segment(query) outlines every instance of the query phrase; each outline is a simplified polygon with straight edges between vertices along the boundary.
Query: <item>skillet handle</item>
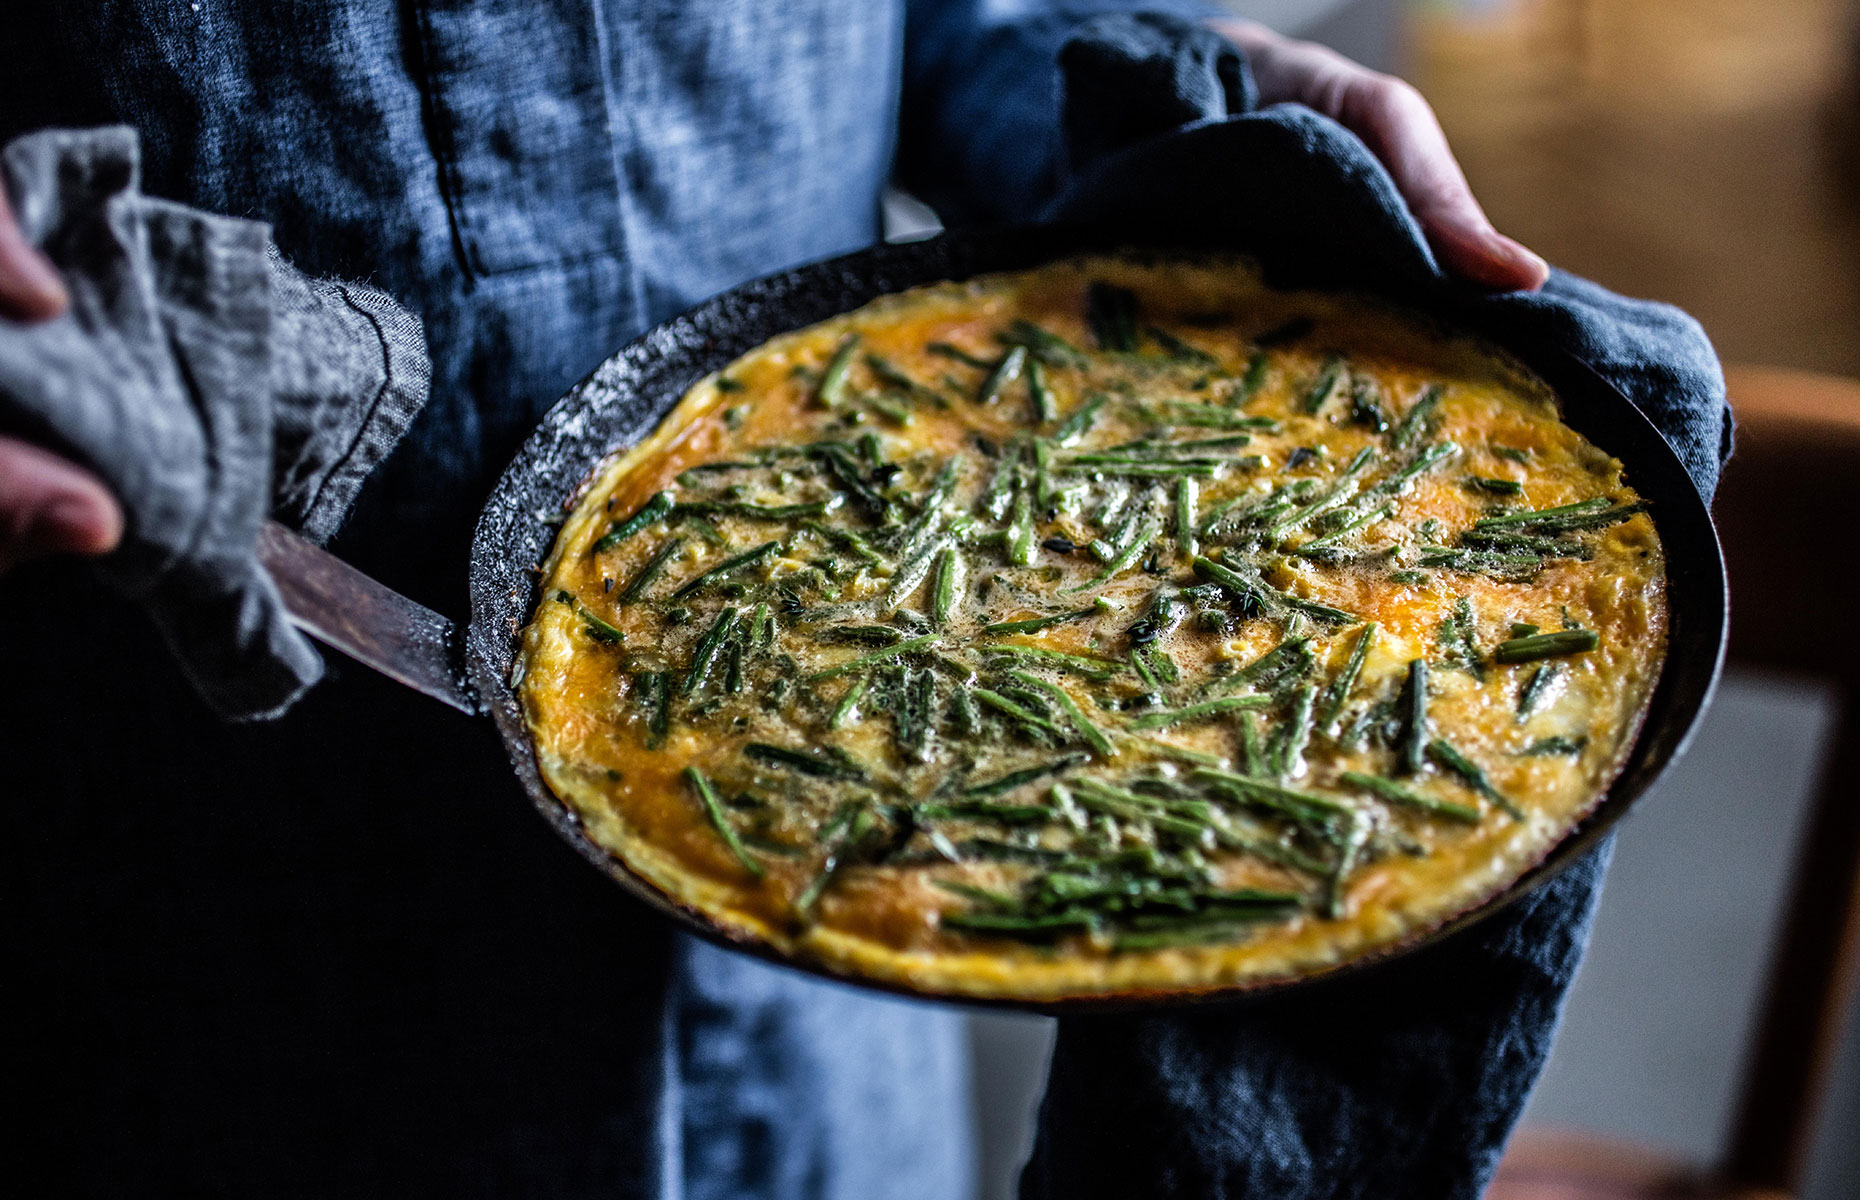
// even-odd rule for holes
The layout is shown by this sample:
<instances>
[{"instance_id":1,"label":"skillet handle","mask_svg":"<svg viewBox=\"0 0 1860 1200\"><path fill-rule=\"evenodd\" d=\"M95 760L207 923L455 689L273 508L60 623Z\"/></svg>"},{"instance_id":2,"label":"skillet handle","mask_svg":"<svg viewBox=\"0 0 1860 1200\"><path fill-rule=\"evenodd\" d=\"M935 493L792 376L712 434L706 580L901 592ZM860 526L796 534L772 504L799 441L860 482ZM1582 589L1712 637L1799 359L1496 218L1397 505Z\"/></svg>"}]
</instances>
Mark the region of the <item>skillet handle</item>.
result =
<instances>
[{"instance_id":1,"label":"skillet handle","mask_svg":"<svg viewBox=\"0 0 1860 1200\"><path fill-rule=\"evenodd\" d=\"M462 632L454 622L388 588L274 521L267 521L260 528L257 543L258 558L276 584L293 624L322 642L401 683L471 716L487 711L465 676Z\"/></svg>"}]
</instances>

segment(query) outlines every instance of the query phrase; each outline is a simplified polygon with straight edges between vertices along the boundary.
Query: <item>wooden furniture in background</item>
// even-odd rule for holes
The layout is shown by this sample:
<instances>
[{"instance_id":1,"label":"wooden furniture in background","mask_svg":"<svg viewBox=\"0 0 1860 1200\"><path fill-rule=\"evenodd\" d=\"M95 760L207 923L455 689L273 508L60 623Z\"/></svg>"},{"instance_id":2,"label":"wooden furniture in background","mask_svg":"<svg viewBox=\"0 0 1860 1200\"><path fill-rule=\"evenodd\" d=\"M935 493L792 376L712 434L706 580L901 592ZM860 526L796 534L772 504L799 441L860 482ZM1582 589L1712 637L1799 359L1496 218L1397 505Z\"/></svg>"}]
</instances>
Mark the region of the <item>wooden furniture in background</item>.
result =
<instances>
[{"instance_id":1,"label":"wooden furniture in background","mask_svg":"<svg viewBox=\"0 0 1860 1200\"><path fill-rule=\"evenodd\" d=\"M1842 629L1860 591L1860 542L1852 523L1860 513L1860 383L1788 371L1747 369L1730 374L1731 394L1743 424L1742 447L1725 480L1716 511L1731 573L1733 601L1731 653L1737 661L1836 680L1841 708L1829 757L1805 830L1787 915L1725 1167L1735 1177L1791 1189L1800 1186L1812 1147L1813 1120L1838 1043L1860 955L1860 792L1853 783L1860 771L1860 643Z\"/></svg>"},{"instance_id":2,"label":"wooden furniture in background","mask_svg":"<svg viewBox=\"0 0 1860 1200\"><path fill-rule=\"evenodd\" d=\"M1743 1080L1738 1114L1722 1162L1708 1172L1604 1139L1549 1131L1525 1130L1509 1150L1486 1200L1782 1200L1803 1185L1821 1102L1860 965L1860 770L1860 640L1846 631L1860 586L1860 381L1771 368L1732 368L1726 376L1740 424L1738 452L1725 474L1714 508L1729 567L1732 598L1730 658L1741 666L1832 679L1842 706L1793 872L1789 898Z\"/></svg>"},{"instance_id":3,"label":"wooden furniture in background","mask_svg":"<svg viewBox=\"0 0 1860 1200\"><path fill-rule=\"evenodd\" d=\"M1615 290L1675 303L1700 319L1724 357L1860 376L1860 154L1853 153L1855 86L1854 0L1505 0L1497 3L1416 5L1409 21L1410 76L1433 104L1472 185L1497 226L1557 264Z\"/></svg>"}]
</instances>

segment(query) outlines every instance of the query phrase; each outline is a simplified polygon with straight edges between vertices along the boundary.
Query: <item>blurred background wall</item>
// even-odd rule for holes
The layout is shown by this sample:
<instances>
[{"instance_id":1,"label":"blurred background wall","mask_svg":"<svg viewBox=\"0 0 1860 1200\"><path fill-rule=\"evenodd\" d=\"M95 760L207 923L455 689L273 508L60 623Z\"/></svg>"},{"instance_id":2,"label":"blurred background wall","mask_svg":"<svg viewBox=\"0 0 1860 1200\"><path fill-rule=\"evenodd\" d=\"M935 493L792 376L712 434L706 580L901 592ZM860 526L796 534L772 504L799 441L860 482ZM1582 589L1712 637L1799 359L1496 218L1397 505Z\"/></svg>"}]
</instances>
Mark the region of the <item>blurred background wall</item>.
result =
<instances>
[{"instance_id":1,"label":"blurred background wall","mask_svg":"<svg viewBox=\"0 0 1860 1200\"><path fill-rule=\"evenodd\" d=\"M1412 80L1430 97L1473 185L1495 223L1560 266L1629 294L1674 302L1700 318L1726 362L1779 365L1860 377L1860 23L1851 0L1228 0L1235 10ZM1755 675L1733 668L1689 759L1623 828L1589 956L1525 1126L1601 1133L1706 1167L1723 1153L1806 809L1833 723L1833 691L1813 680ZM1041 1019L980 1015L973 1020L984 1198L1011 1198L1043 1078L1052 1028ZM1853 1014L1829 1092L1803 1200L1854 1200L1860 1188L1860 1013ZM1828 514L1834 529L1852 514Z\"/></svg>"}]
</instances>

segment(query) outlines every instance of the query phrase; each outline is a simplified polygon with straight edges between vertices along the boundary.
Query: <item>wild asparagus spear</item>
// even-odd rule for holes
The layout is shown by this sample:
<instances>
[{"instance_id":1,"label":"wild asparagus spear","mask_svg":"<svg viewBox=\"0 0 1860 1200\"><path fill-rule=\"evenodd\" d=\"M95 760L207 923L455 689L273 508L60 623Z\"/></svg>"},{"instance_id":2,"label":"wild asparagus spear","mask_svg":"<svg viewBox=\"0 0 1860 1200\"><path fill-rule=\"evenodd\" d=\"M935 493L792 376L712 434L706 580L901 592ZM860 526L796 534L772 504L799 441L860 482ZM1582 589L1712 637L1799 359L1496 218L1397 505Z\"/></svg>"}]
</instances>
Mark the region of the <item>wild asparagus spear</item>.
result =
<instances>
[{"instance_id":1,"label":"wild asparagus spear","mask_svg":"<svg viewBox=\"0 0 1860 1200\"><path fill-rule=\"evenodd\" d=\"M741 866L754 878L761 879L765 874L764 868L751 856L727 821L713 787L705 775L694 766L686 766L683 775L697 793L708 820Z\"/></svg>"},{"instance_id":2,"label":"wild asparagus spear","mask_svg":"<svg viewBox=\"0 0 1860 1200\"><path fill-rule=\"evenodd\" d=\"M1008 559L1017 566L1029 566L1033 565L1036 542L1031 488L1023 483L1014 496L1012 518L1008 533Z\"/></svg>"},{"instance_id":3,"label":"wild asparagus spear","mask_svg":"<svg viewBox=\"0 0 1860 1200\"><path fill-rule=\"evenodd\" d=\"M1304 753L1310 736L1316 692L1315 685L1306 684L1295 692L1283 729L1276 759L1277 772L1282 779L1294 779L1305 773Z\"/></svg>"},{"instance_id":4,"label":"wild asparagus spear","mask_svg":"<svg viewBox=\"0 0 1860 1200\"><path fill-rule=\"evenodd\" d=\"M1229 402L1236 407L1243 407L1257 394L1264 382L1268 366L1268 358L1263 350L1256 350L1251 356L1247 367Z\"/></svg>"},{"instance_id":5,"label":"wild asparagus spear","mask_svg":"<svg viewBox=\"0 0 1860 1200\"><path fill-rule=\"evenodd\" d=\"M1246 775L1258 777L1266 775L1269 770L1258 725L1252 713L1243 711L1240 716L1241 761Z\"/></svg>"},{"instance_id":6,"label":"wild asparagus spear","mask_svg":"<svg viewBox=\"0 0 1860 1200\"><path fill-rule=\"evenodd\" d=\"M1184 477L1177 481L1175 492L1175 509L1176 537L1179 552L1191 562L1200 552L1196 509L1198 486L1193 478Z\"/></svg>"},{"instance_id":7,"label":"wild asparagus spear","mask_svg":"<svg viewBox=\"0 0 1860 1200\"><path fill-rule=\"evenodd\" d=\"M1361 672L1369 652L1374 644L1379 627L1377 623L1371 622L1364 625L1342 670L1325 691L1319 710L1318 728L1328 733L1334 733L1339 716Z\"/></svg>"},{"instance_id":8,"label":"wild asparagus spear","mask_svg":"<svg viewBox=\"0 0 1860 1200\"><path fill-rule=\"evenodd\" d=\"M1212 700L1173 710L1151 713L1131 721L1128 727L1133 730L1153 730L1210 719L1232 713L1271 707L1274 702L1272 697L1265 695L1243 695Z\"/></svg>"},{"instance_id":9,"label":"wild asparagus spear","mask_svg":"<svg viewBox=\"0 0 1860 1200\"><path fill-rule=\"evenodd\" d=\"M954 545L946 545L939 553L936 565L931 610L931 618L934 624L946 626L954 614L956 602L962 590L963 570L963 558L960 548Z\"/></svg>"},{"instance_id":10,"label":"wild asparagus spear","mask_svg":"<svg viewBox=\"0 0 1860 1200\"><path fill-rule=\"evenodd\" d=\"M615 645L625 642L625 633L620 629L587 608L579 602L571 592L560 589L555 597L558 601L572 606L582 621L589 636L604 644Z\"/></svg>"},{"instance_id":11,"label":"wild asparagus spear","mask_svg":"<svg viewBox=\"0 0 1860 1200\"><path fill-rule=\"evenodd\" d=\"M704 685L720 650L733 632L739 617L739 610L733 607L727 607L721 610L710 628L699 641L681 687L681 694L690 695Z\"/></svg>"},{"instance_id":12,"label":"wild asparagus spear","mask_svg":"<svg viewBox=\"0 0 1860 1200\"><path fill-rule=\"evenodd\" d=\"M661 574L664 568L682 549L685 543L683 538L675 538L668 540L657 549L617 597L617 603L624 604L632 602Z\"/></svg>"},{"instance_id":13,"label":"wild asparagus spear","mask_svg":"<svg viewBox=\"0 0 1860 1200\"><path fill-rule=\"evenodd\" d=\"M836 505L836 501L815 501L783 505L767 505L736 501L707 501L685 502L676 505L675 516L733 516L751 520L785 522L799 517L824 515Z\"/></svg>"},{"instance_id":14,"label":"wild asparagus spear","mask_svg":"<svg viewBox=\"0 0 1860 1200\"><path fill-rule=\"evenodd\" d=\"M1028 356L1026 347L1017 345L1008 349L984 379L977 392L976 403L986 405L996 400L1007 385L1019 378L1027 362Z\"/></svg>"},{"instance_id":15,"label":"wild asparagus spear","mask_svg":"<svg viewBox=\"0 0 1860 1200\"><path fill-rule=\"evenodd\" d=\"M1112 351L1130 352L1137 349L1136 298L1130 290L1094 281L1087 291L1087 320L1101 349Z\"/></svg>"},{"instance_id":16,"label":"wild asparagus spear","mask_svg":"<svg viewBox=\"0 0 1860 1200\"><path fill-rule=\"evenodd\" d=\"M1338 545L1351 534L1366 526L1384 519L1391 513L1393 506L1385 504L1354 517L1342 526L1325 535L1313 539L1300 545L1294 552L1300 557L1315 558L1334 557Z\"/></svg>"},{"instance_id":17,"label":"wild asparagus spear","mask_svg":"<svg viewBox=\"0 0 1860 1200\"><path fill-rule=\"evenodd\" d=\"M1056 412L1055 400L1045 378L1044 369L1040 360L1036 357L1026 363L1026 374L1029 392L1032 403L1032 415L1036 424L1043 424L1054 419Z\"/></svg>"},{"instance_id":18,"label":"wild asparagus spear","mask_svg":"<svg viewBox=\"0 0 1860 1200\"><path fill-rule=\"evenodd\" d=\"M938 641L938 635L931 634L905 640L829 668L814 672L804 677L806 682L816 682L850 673L874 664L924 650Z\"/></svg>"},{"instance_id":19,"label":"wild asparagus spear","mask_svg":"<svg viewBox=\"0 0 1860 1200\"><path fill-rule=\"evenodd\" d=\"M821 406L829 409L838 407L844 396L851 366L860 342L860 336L855 333L848 333L842 337L833 354L822 373L816 392L816 397Z\"/></svg>"},{"instance_id":20,"label":"wild asparagus spear","mask_svg":"<svg viewBox=\"0 0 1860 1200\"><path fill-rule=\"evenodd\" d=\"M1311 414L1319 412L1335 391L1344 374L1344 366L1341 356L1332 355L1325 363L1303 398L1302 405L1304 412Z\"/></svg>"},{"instance_id":21,"label":"wild asparagus spear","mask_svg":"<svg viewBox=\"0 0 1860 1200\"><path fill-rule=\"evenodd\" d=\"M1121 664L1113 660L1086 655L1074 654L1042 647L1033 647L1014 644L995 644L978 648L987 658L1010 657L1025 660L1099 681L1111 679L1121 668Z\"/></svg>"},{"instance_id":22,"label":"wild asparagus spear","mask_svg":"<svg viewBox=\"0 0 1860 1200\"><path fill-rule=\"evenodd\" d=\"M1086 742L1102 757L1111 758L1117 756L1117 750L1102 730L1086 716L1082 709L1065 689L1049 681L1028 673L1016 670L1009 672L1010 676L1051 699Z\"/></svg>"},{"instance_id":23,"label":"wild asparagus spear","mask_svg":"<svg viewBox=\"0 0 1860 1200\"><path fill-rule=\"evenodd\" d=\"M1073 444L1089 429L1097 414L1108 400L1101 392L1090 397L1071 413L1053 434L1053 442L1061 447Z\"/></svg>"},{"instance_id":24,"label":"wild asparagus spear","mask_svg":"<svg viewBox=\"0 0 1860 1200\"><path fill-rule=\"evenodd\" d=\"M858 703L865 694L870 684L870 677L862 677L855 680L832 711L828 723L830 729L839 729L856 710Z\"/></svg>"},{"instance_id":25,"label":"wild asparagus spear","mask_svg":"<svg viewBox=\"0 0 1860 1200\"><path fill-rule=\"evenodd\" d=\"M1426 387L1401 419L1388 434L1390 449L1398 451L1403 450L1418 442L1425 432L1427 423L1442 400L1445 391L1439 384L1431 384Z\"/></svg>"},{"instance_id":26,"label":"wild asparagus spear","mask_svg":"<svg viewBox=\"0 0 1860 1200\"><path fill-rule=\"evenodd\" d=\"M1389 780L1355 771L1345 771L1338 777L1345 783L1369 792L1386 801L1463 823L1475 824L1482 820L1477 809L1422 794Z\"/></svg>"},{"instance_id":27,"label":"wild asparagus spear","mask_svg":"<svg viewBox=\"0 0 1860 1200\"><path fill-rule=\"evenodd\" d=\"M608 532L594 542L590 553L601 553L613 547L671 512L674 507L674 499L670 491L660 491L630 517L612 524Z\"/></svg>"},{"instance_id":28,"label":"wild asparagus spear","mask_svg":"<svg viewBox=\"0 0 1860 1200\"><path fill-rule=\"evenodd\" d=\"M1594 630L1576 629L1551 632L1510 639L1499 644L1494 651L1494 658L1501 664L1517 664L1593 651L1599 644L1599 634Z\"/></svg>"},{"instance_id":29,"label":"wild asparagus spear","mask_svg":"<svg viewBox=\"0 0 1860 1200\"><path fill-rule=\"evenodd\" d=\"M1354 868L1368 838L1370 827L1367 818L1361 814L1354 814L1340 839L1336 863L1327 883L1326 914L1333 919L1339 919L1346 914L1347 884L1349 875Z\"/></svg>"},{"instance_id":30,"label":"wild asparagus spear","mask_svg":"<svg viewBox=\"0 0 1860 1200\"><path fill-rule=\"evenodd\" d=\"M1444 739L1436 738L1428 745L1428 754L1439 764L1460 777L1469 787L1515 820L1524 819L1525 814L1516 805L1493 786L1483 770Z\"/></svg>"},{"instance_id":31,"label":"wild asparagus spear","mask_svg":"<svg viewBox=\"0 0 1860 1200\"><path fill-rule=\"evenodd\" d=\"M1425 748L1432 735L1428 712L1429 685L1427 661L1423 658L1415 658L1409 663L1407 685L1407 720L1403 742L1402 763L1405 770L1411 774L1420 772L1425 766Z\"/></svg>"},{"instance_id":32,"label":"wild asparagus spear","mask_svg":"<svg viewBox=\"0 0 1860 1200\"><path fill-rule=\"evenodd\" d=\"M1079 753L1067 755L1040 765L1010 772L991 780L964 788L960 794L966 798L1000 795L1047 776L1062 773L1088 760L1090 755Z\"/></svg>"},{"instance_id":33,"label":"wild asparagus spear","mask_svg":"<svg viewBox=\"0 0 1860 1200\"><path fill-rule=\"evenodd\" d=\"M1036 632L1057 625L1090 618L1101 614L1104 610L1095 605L1087 608L1037 618L989 624L980 629L982 634L989 635L1019 634Z\"/></svg>"},{"instance_id":34,"label":"wild asparagus spear","mask_svg":"<svg viewBox=\"0 0 1860 1200\"><path fill-rule=\"evenodd\" d=\"M1063 338L1029 320L1017 319L998 338L1005 343L1025 346L1036 360L1055 367L1083 368L1089 364L1088 356Z\"/></svg>"},{"instance_id":35,"label":"wild asparagus spear","mask_svg":"<svg viewBox=\"0 0 1860 1200\"><path fill-rule=\"evenodd\" d=\"M1548 696L1563 673L1567 669L1565 663L1551 662L1537 669L1521 691L1517 707L1517 719L1520 724L1528 719L1542 701Z\"/></svg>"},{"instance_id":36,"label":"wild asparagus spear","mask_svg":"<svg viewBox=\"0 0 1860 1200\"><path fill-rule=\"evenodd\" d=\"M701 573L671 593L671 599L683 599L718 582L724 577L746 567L757 564L782 551L782 542L770 541L732 557Z\"/></svg>"},{"instance_id":37,"label":"wild asparagus spear","mask_svg":"<svg viewBox=\"0 0 1860 1200\"><path fill-rule=\"evenodd\" d=\"M1104 568L1100 573L1088 581L1065 589L1069 593L1090 589L1108 581L1136 564L1149 549L1161 531L1162 523L1161 518L1152 514L1146 515L1131 539Z\"/></svg>"},{"instance_id":38,"label":"wild asparagus spear","mask_svg":"<svg viewBox=\"0 0 1860 1200\"><path fill-rule=\"evenodd\" d=\"M745 756L755 760L825 780L855 782L866 779L866 771L844 758L760 742L749 742L744 749Z\"/></svg>"}]
</instances>

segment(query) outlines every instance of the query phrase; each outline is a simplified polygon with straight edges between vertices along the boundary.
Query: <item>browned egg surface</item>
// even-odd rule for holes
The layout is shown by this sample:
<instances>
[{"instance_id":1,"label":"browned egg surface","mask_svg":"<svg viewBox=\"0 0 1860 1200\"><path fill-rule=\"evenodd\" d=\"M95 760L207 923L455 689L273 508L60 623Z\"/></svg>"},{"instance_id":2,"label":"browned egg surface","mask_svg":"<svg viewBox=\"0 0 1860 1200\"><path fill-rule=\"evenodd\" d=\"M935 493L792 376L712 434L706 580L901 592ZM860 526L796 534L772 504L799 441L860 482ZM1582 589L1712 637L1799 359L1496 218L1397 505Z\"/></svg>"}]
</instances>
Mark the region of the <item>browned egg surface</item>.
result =
<instances>
[{"instance_id":1,"label":"browned egg surface","mask_svg":"<svg viewBox=\"0 0 1860 1200\"><path fill-rule=\"evenodd\" d=\"M736 938L849 975L936 994L1043 999L1223 987L1310 974L1399 943L1496 894L1544 856L1598 800L1629 750L1661 667L1667 622L1660 540L1618 463L1563 424L1548 389L1495 350L1364 300L1266 289L1244 265L1096 258L913 290L769 342L693 387L649 440L602 465L561 529L518 663L518 687L546 779L594 840L640 879Z\"/></svg>"}]
</instances>

